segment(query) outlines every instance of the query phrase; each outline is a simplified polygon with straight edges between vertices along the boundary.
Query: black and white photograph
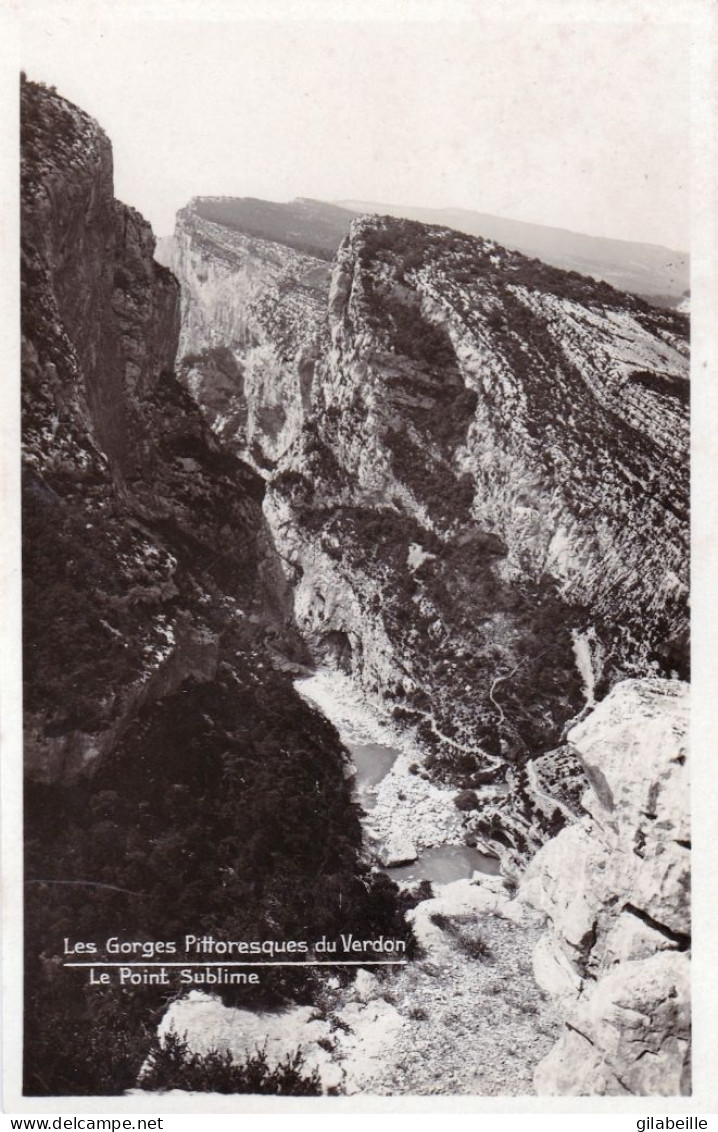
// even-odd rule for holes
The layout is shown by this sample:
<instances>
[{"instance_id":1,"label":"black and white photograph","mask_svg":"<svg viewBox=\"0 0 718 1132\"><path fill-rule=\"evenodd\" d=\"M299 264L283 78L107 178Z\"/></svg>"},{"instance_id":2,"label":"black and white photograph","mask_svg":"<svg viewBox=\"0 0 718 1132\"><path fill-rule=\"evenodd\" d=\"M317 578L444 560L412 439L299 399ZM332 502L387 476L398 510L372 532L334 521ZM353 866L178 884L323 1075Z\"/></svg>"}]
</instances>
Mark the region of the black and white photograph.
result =
<instances>
[{"instance_id":1,"label":"black and white photograph","mask_svg":"<svg viewBox=\"0 0 718 1132\"><path fill-rule=\"evenodd\" d=\"M624 1102L693 1113L691 1022L691 331L697 247L695 149L702 125L696 60L708 5L408 3L391 12L373 5L146 3L37 3L16 14L17 53L9 59L17 111L20 282L17 395L21 484L22 695L2 700L23 730L8 759L23 793L6 792L16 855L5 936L16 965L17 1104L148 1105L218 1104L226 1113L286 1098L398 1100L513 1098Z\"/></svg>"}]
</instances>

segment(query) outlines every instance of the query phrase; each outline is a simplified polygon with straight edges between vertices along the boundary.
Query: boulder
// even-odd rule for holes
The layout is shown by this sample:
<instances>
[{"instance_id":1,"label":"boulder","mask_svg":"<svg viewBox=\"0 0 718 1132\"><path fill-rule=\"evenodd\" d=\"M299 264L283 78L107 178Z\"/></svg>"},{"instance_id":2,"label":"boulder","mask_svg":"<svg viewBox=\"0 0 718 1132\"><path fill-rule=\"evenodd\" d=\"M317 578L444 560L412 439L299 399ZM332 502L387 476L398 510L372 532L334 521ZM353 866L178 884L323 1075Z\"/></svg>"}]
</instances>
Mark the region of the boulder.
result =
<instances>
[{"instance_id":1,"label":"boulder","mask_svg":"<svg viewBox=\"0 0 718 1132\"><path fill-rule=\"evenodd\" d=\"M591 1042L575 1030L566 1029L557 1043L550 1052L537 1066L534 1075L534 1085L538 1096L565 1095L569 1096L604 1095L624 1095L630 1092L607 1067L601 1051L595 1049Z\"/></svg>"},{"instance_id":2,"label":"boulder","mask_svg":"<svg viewBox=\"0 0 718 1132\"><path fill-rule=\"evenodd\" d=\"M366 1003L377 997L379 992L379 983L375 974L363 968L358 970L353 986L353 993L355 998L361 1002Z\"/></svg>"},{"instance_id":3,"label":"boulder","mask_svg":"<svg viewBox=\"0 0 718 1132\"><path fill-rule=\"evenodd\" d=\"M528 866L518 897L544 912L549 926L533 957L538 984L555 998L567 1026L557 1045L536 1069L535 1086L540 1094L672 1095L689 1091L689 976L690 914L689 881L690 841L687 750L688 688L679 681L652 679L623 681L568 735L592 785L583 800L588 814L544 845Z\"/></svg>"},{"instance_id":4,"label":"boulder","mask_svg":"<svg viewBox=\"0 0 718 1132\"><path fill-rule=\"evenodd\" d=\"M690 965L687 955L661 951L645 959L619 964L595 985L590 995L575 1006L572 1016L578 1028L588 1035L614 1072L632 1093L643 1095L674 1095L689 1091Z\"/></svg>"},{"instance_id":5,"label":"boulder","mask_svg":"<svg viewBox=\"0 0 718 1132\"><path fill-rule=\"evenodd\" d=\"M412 841L404 835L398 834L389 838L380 852L381 863L386 867L395 867L411 863L417 860L418 855L416 847Z\"/></svg>"},{"instance_id":6,"label":"boulder","mask_svg":"<svg viewBox=\"0 0 718 1132\"><path fill-rule=\"evenodd\" d=\"M690 839L686 738L688 722L689 700L687 686L680 681L657 679L627 680L617 685L586 719L568 733L568 740L575 748L588 776L592 789L584 800L584 805L600 825L617 830L622 828L655 841Z\"/></svg>"}]
</instances>

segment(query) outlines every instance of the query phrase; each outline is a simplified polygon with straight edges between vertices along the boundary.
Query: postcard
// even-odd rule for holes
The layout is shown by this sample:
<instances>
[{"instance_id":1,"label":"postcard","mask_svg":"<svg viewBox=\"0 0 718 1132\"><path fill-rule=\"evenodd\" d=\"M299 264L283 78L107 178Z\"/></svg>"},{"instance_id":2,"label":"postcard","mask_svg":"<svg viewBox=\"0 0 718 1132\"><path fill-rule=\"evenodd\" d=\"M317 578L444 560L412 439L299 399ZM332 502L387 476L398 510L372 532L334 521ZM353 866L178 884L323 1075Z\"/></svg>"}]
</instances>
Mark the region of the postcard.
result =
<instances>
[{"instance_id":1,"label":"postcard","mask_svg":"<svg viewBox=\"0 0 718 1132\"><path fill-rule=\"evenodd\" d=\"M6 479L5 662L5 1110L15 1112L216 1112L428 1110L701 1114L716 1102L709 1055L715 1036L715 791L712 767L711 547L715 547L712 287L715 265L715 11L712 5L405 3L390 11L370 3L40 4L4 15L13 45L4 58L10 191L8 280L20 266L19 295L7 301Z\"/></svg>"}]
</instances>

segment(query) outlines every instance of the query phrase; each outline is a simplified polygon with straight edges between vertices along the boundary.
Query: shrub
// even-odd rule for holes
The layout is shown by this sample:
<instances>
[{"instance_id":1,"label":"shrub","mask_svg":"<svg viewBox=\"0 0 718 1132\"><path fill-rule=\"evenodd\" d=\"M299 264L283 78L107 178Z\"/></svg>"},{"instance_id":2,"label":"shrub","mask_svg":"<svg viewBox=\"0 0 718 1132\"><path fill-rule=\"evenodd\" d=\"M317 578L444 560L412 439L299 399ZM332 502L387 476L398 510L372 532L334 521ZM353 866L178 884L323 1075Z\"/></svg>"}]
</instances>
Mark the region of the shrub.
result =
<instances>
[{"instance_id":1,"label":"shrub","mask_svg":"<svg viewBox=\"0 0 718 1132\"><path fill-rule=\"evenodd\" d=\"M152 1050L147 1067L140 1080L141 1088L151 1091L164 1091L170 1089L182 1089L198 1092L214 1092L226 1094L258 1094L304 1096L319 1096L322 1090L317 1070L308 1075L303 1074L304 1057L299 1049L273 1067L269 1066L265 1048L259 1049L255 1055L248 1055L243 1062L237 1063L229 1051L221 1052L213 1048L204 1054L192 1053L189 1049L185 1038L171 1031Z\"/></svg>"},{"instance_id":2,"label":"shrub","mask_svg":"<svg viewBox=\"0 0 718 1132\"><path fill-rule=\"evenodd\" d=\"M479 809L479 800L475 791L471 789L464 789L455 795L454 800L454 804L459 811L466 812Z\"/></svg>"},{"instance_id":3,"label":"shrub","mask_svg":"<svg viewBox=\"0 0 718 1132\"><path fill-rule=\"evenodd\" d=\"M459 917L452 919L442 913L435 913L430 916L431 922L452 937L461 951L473 959L489 960L492 955L491 949L483 940L476 929L473 917Z\"/></svg>"},{"instance_id":4,"label":"shrub","mask_svg":"<svg viewBox=\"0 0 718 1132\"><path fill-rule=\"evenodd\" d=\"M470 936L462 933L457 935L457 941L462 951L470 958L484 960L490 958L492 954L491 950L478 934Z\"/></svg>"}]
</instances>

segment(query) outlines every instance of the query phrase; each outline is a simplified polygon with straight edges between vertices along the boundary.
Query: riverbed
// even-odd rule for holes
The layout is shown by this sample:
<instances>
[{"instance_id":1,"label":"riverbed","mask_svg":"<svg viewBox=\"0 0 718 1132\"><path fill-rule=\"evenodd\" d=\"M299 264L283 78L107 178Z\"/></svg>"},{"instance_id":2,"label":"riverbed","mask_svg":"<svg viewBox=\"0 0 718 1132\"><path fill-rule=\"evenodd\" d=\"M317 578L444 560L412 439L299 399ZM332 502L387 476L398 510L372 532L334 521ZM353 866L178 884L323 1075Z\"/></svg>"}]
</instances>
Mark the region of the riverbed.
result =
<instances>
[{"instance_id":1,"label":"riverbed","mask_svg":"<svg viewBox=\"0 0 718 1132\"><path fill-rule=\"evenodd\" d=\"M495 875L499 873L499 861L464 844L460 816L453 804L454 791L439 788L408 769L421 763L421 757L408 746L405 738L388 724L381 721L361 699L348 679L341 674L322 669L312 676L295 681L295 689L335 726L352 759L354 796L364 811L365 843L376 848L378 858L382 843L396 838L417 848L416 859L384 868L397 881L429 881L444 884L472 876L476 871Z\"/></svg>"}]
</instances>

